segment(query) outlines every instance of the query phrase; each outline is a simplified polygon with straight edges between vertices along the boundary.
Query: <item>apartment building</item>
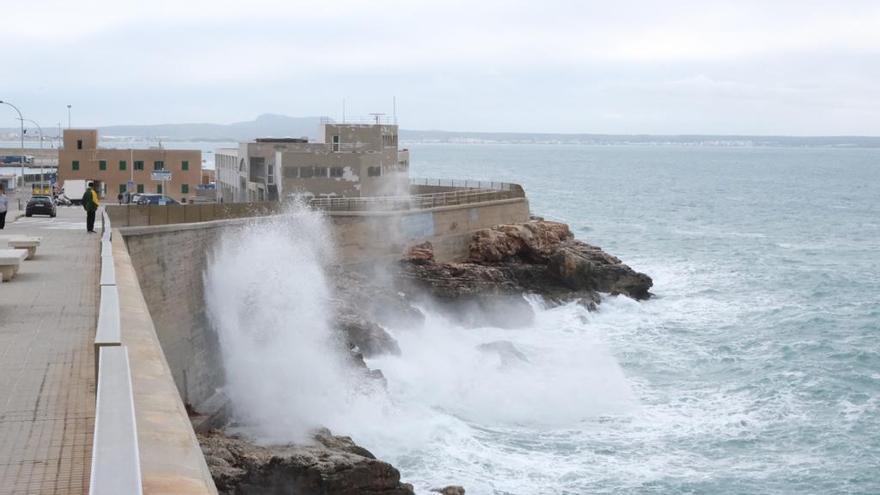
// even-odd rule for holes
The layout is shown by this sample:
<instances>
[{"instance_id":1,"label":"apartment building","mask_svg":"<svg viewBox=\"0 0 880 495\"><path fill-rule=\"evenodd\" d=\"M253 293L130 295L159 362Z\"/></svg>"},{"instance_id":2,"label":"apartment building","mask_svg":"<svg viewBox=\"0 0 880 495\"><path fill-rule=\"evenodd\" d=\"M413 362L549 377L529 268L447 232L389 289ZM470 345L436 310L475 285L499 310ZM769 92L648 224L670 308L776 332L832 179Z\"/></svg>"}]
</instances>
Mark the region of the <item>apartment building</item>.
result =
<instances>
[{"instance_id":1,"label":"apartment building","mask_svg":"<svg viewBox=\"0 0 880 495\"><path fill-rule=\"evenodd\" d=\"M66 129L63 134L63 148L59 150L58 181L63 186L65 180L83 179L93 181L100 196L114 201L119 193L162 193L179 201L191 201L196 195L196 188L202 181L202 158L200 150L173 150L162 148L138 149L114 149L98 147L98 131L94 129ZM164 172L165 180L158 180L154 172Z\"/></svg>"},{"instance_id":2,"label":"apartment building","mask_svg":"<svg viewBox=\"0 0 880 495\"><path fill-rule=\"evenodd\" d=\"M344 197L398 195L408 192L409 151L398 149L398 125L377 123L373 124L326 123L322 125L322 141L310 142L304 138L260 138L250 142L240 144L238 149L217 150L216 155L218 192L223 201L253 201L276 200L298 194L317 197Z\"/></svg>"}]
</instances>

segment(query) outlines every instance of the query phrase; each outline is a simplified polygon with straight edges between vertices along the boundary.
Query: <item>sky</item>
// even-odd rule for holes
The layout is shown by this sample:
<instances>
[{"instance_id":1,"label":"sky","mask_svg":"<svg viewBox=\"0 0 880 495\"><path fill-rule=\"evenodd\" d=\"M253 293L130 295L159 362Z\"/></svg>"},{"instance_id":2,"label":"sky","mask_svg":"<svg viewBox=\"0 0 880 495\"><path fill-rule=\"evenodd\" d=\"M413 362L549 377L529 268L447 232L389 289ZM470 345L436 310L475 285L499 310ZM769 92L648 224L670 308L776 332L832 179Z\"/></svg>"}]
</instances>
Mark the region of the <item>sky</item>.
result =
<instances>
[{"instance_id":1,"label":"sky","mask_svg":"<svg viewBox=\"0 0 880 495\"><path fill-rule=\"evenodd\" d=\"M553 0L332 1L290 0L43 0L36 2L5 0L0 5L0 99L15 103L25 115L47 127L67 126L68 103L73 126L202 122L225 123L250 120L263 113L340 118L344 99L348 116L392 111L395 98L401 128L428 130L646 134L880 135L880 1L748 0L733 1L619 0L612 2ZM16 113L0 104L0 128L17 126Z\"/></svg>"}]
</instances>

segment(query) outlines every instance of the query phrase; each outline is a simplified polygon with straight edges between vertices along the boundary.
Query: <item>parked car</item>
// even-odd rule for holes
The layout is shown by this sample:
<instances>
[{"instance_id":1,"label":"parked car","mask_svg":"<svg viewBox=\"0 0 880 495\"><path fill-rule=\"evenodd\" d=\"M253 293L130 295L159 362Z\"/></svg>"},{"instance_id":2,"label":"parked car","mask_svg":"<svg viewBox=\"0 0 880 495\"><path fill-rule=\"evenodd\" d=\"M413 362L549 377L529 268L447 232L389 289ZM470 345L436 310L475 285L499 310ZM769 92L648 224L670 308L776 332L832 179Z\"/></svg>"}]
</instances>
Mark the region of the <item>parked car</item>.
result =
<instances>
[{"instance_id":1,"label":"parked car","mask_svg":"<svg viewBox=\"0 0 880 495\"><path fill-rule=\"evenodd\" d=\"M32 196L26 205L25 214L28 217L38 214L48 215L51 217L56 217L56 205L52 198L48 196Z\"/></svg>"},{"instance_id":2,"label":"parked car","mask_svg":"<svg viewBox=\"0 0 880 495\"><path fill-rule=\"evenodd\" d=\"M174 205L179 203L170 197L160 194L141 194L137 200L137 205Z\"/></svg>"}]
</instances>

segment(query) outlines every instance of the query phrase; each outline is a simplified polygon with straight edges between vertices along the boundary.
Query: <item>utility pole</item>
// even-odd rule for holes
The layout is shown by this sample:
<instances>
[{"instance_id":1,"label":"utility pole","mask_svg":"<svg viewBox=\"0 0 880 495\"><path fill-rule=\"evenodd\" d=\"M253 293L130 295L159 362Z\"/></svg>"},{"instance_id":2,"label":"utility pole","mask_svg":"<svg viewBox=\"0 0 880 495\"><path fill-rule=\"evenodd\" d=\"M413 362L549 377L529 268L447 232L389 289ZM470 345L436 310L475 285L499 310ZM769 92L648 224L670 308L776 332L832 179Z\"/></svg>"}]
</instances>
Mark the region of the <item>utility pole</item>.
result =
<instances>
[{"instance_id":1,"label":"utility pole","mask_svg":"<svg viewBox=\"0 0 880 495\"><path fill-rule=\"evenodd\" d=\"M37 127L40 134L40 146L41 152L43 149L44 135L41 127L36 121L29 119L22 119L33 124ZM43 164L41 160L40 167L40 183L41 193L44 193L45 187Z\"/></svg>"},{"instance_id":2,"label":"utility pole","mask_svg":"<svg viewBox=\"0 0 880 495\"><path fill-rule=\"evenodd\" d=\"M20 157L22 189L24 188L24 167L25 163L24 142L24 122L23 117L18 107L7 101L0 100L0 104L4 104L12 107L18 113L20 122ZM18 190L18 201L19 211L21 208L21 196L22 192Z\"/></svg>"}]
</instances>

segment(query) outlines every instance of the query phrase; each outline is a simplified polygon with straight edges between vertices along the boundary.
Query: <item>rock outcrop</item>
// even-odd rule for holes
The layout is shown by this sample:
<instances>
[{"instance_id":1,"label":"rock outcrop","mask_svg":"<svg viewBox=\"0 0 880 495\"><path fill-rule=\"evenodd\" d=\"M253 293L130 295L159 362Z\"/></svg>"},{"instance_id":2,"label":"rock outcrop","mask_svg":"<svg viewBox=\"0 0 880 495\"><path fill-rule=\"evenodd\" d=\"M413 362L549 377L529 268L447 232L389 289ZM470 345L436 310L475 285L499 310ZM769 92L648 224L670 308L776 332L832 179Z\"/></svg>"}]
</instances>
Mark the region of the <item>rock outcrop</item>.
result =
<instances>
[{"instance_id":1,"label":"rock outcrop","mask_svg":"<svg viewBox=\"0 0 880 495\"><path fill-rule=\"evenodd\" d=\"M225 435L216 431L198 436L201 447L220 495L244 495L274 493L293 493L305 495L410 495L414 493L411 485L400 482L400 473L389 464L378 460L367 450L355 444L349 437L335 436L325 429L314 435L315 444L301 445L258 446L242 438Z\"/></svg>"},{"instance_id":2,"label":"rock outcrop","mask_svg":"<svg viewBox=\"0 0 880 495\"><path fill-rule=\"evenodd\" d=\"M502 225L476 232L470 241L468 258L461 262L437 263L429 252L431 246L426 243L416 246L402 261L398 278L407 286L424 290L442 303L464 303L489 308L498 305L500 301L511 305L511 297L529 293L541 295L551 303L578 301L592 310L600 300L598 292L627 296L638 300L650 298L651 278L643 273L636 272L616 258L596 247L575 239L566 224L539 220L535 220L522 224Z\"/></svg>"}]
</instances>

